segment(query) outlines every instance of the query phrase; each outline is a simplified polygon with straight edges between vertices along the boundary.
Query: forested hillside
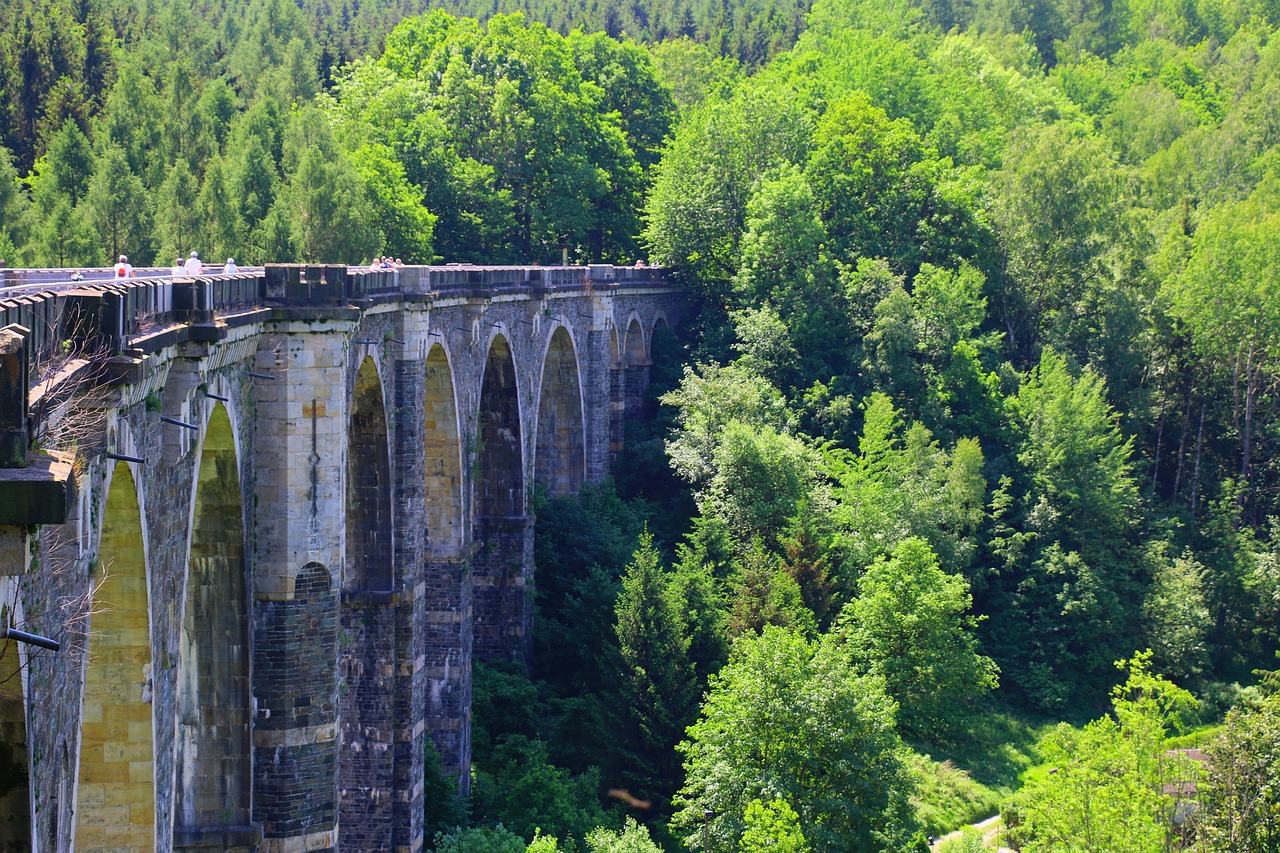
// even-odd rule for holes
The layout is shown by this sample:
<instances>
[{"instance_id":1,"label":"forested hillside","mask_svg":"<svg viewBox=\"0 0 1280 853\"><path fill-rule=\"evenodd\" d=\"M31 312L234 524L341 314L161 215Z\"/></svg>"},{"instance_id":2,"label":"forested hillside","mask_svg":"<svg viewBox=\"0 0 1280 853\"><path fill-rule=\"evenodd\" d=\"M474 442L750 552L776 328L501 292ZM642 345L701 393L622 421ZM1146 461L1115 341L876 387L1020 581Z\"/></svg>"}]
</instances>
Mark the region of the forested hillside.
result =
<instances>
[{"instance_id":1,"label":"forested hillside","mask_svg":"<svg viewBox=\"0 0 1280 853\"><path fill-rule=\"evenodd\" d=\"M164 263L187 250L259 260L552 261L566 247L576 261L648 259L673 268L699 308L680 340L655 337L650 417L634 423L614 481L571 501L539 501L537 619L533 672L476 667L473 796L456 803L450 780L434 779L428 817L440 850L652 849L843 851L919 850L923 837L1003 806L1012 842L1031 850L1271 850L1278 707L1270 677L1280 640L1280 471L1276 463L1280 353L1280 6L1263 2L1010 3L819 0L801 22L801 6L596 4L457 7L486 21L396 6L254 0L244 7L23 0L0 11L0 257L40 266L96 264L119 252ZM1182 820L1189 779L1200 784L1194 832ZM1204 745L1205 764L1172 759L1170 747Z\"/></svg>"}]
</instances>

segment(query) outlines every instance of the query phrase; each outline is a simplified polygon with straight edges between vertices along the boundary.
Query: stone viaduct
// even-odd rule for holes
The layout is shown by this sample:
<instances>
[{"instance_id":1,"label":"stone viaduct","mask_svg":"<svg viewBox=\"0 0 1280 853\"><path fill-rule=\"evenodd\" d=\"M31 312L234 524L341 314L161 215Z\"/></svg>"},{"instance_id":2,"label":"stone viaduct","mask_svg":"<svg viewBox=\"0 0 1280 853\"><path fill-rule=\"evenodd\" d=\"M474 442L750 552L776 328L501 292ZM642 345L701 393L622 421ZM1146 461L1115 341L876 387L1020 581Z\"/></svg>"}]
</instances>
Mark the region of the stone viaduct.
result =
<instances>
[{"instance_id":1,"label":"stone viaduct","mask_svg":"<svg viewBox=\"0 0 1280 853\"><path fill-rule=\"evenodd\" d=\"M622 419L641 404L653 341L679 322L684 300L660 270L596 266L584 268L407 267L394 272L281 265L238 276L108 283L0 296L0 626L59 640L59 652L0 637L0 851L416 851L423 847L424 759L429 741L465 788L468 773L472 660L527 656L533 576L531 495L536 487L563 496L605 476L622 439Z\"/></svg>"}]
</instances>

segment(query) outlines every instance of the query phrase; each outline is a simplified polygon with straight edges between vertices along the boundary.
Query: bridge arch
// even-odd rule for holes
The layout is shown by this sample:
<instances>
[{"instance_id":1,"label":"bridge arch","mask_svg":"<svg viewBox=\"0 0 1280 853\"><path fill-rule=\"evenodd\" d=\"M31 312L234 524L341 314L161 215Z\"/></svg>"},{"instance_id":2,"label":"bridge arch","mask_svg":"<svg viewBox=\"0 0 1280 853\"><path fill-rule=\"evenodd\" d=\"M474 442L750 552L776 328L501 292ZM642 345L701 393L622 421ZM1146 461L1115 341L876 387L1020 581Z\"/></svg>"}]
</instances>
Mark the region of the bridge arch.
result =
<instances>
[{"instance_id":1,"label":"bridge arch","mask_svg":"<svg viewBox=\"0 0 1280 853\"><path fill-rule=\"evenodd\" d=\"M477 439L474 492L476 512L475 537L478 548L473 561L473 651L478 660L524 659L526 651L524 633L531 602L527 594L530 572L528 556L531 544L524 483L524 441L521 403L514 358L509 339L501 333L492 335L483 371L475 432Z\"/></svg>"},{"instance_id":2,"label":"bridge arch","mask_svg":"<svg viewBox=\"0 0 1280 853\"><path fill-rule=\"evenodd\" d=\"M367 355L362 361L356 374L351 401L348 440L346 522L346 560L344 586L346 590L389 592L393 586L393 509L388 427L382 381L375 360Z\"/></svg>"},{"instance_id":3,"label":"bridge arch","mask_svg":"<svg viewBox=\"0 0 1280 853\"><path fill-rule=\"evenodd\" d=\"M348 433L345 578L340 607L340 638L338 651L340 744L338 758L338 795L339 851L391 849L390 814L393 804L380 793L392 789L395 645L395 566L393 488L386 396L376 360L367 354L356 372L351 398Z\"/></svg>"},{"instance_id":4,"label":"bridge arch","mask_svg":"<svg viewBox=\"0 0 1280 853\"><path fill-rule=\"evenodd\" d=\"M155 849L154 726L151 701L152 677L149 574L145 517L132 463L117 461L107 474L106 497L98 549L99 559L90 577L95 584L83 697L75 846L78 851L150 851Z\"/></svg>"},{"instance_id":5,"label":"bridge arch","mask_svg":"<svg viewBox=\"0 0 1280 853\"><path fill-rule=\"evenodd\" d=\"M623 361L624 411L627 418L634 418L642 412L644 401L644 393L648 384L649 375L648 366L650 362L647 343L643 325L638 315L633 312L629 319L623 341Z\"/></svg>"},{"instance_id":6,"label":"bridge arch","mask_svg":"<svg viewBox=\"0 0 1280 853\"><path fill-rule=\"evenodd\" d=\"M233 830L246 831L250 823L251 791L249 652L244 518L238 446L229 411L218 402L208 416L196 466L197 477L193 487L185 596L181 631L176 699L174 848L205 846L209 839Z\"/></svg>"},{"instance_id":7,"label":"bridge arch","mask_svg":"<svg viewBox=\"0 0 1280 853\"><path fill-rule=\"evenodd\" d=\"M633 367L643 364L647 361L648 349L644 327L638 314L632 311L627 324L624 336L623 357L625 367Z\"/></svg>"},{"instance_id":8,"label":"bridge arch","mask_svg":"<svg viewBox=\"0 0 1280 853\"><path fill-rule=\"evenodd\" d=\"M669 322L664 312L658 310L654 315L650 328L648 349L650 360L653 358L653 337L661 332L671 332L672 330Z\"/></svg>"},{"instance_id":9,"label":"bridge arch","mask_svg":"<svg viewBox=\"0 0 1280 853\"><path fill-rule=\"evenodd\" d=\"M451 363L445 348L438 343L431 347L427 358L424 391L425 508L427 524L428 548L436 553L457 551L462 545L464 534L462 449L460 435L456 385Z\"/></svg>"},{"instance_id":10,"label":"bridge arch","mask_svg":"<svg viewBox=\"0 0 1280 853\"><path fill-rule=\"evenodd\" d=\"M491 338L483 371L476 425L477 463L475 490L477 519L522 517L525 511L522 414L514 358L508 338L497 332Z\"/></svg>"},{"instance_id":11,"label":"bridge arch","mask_svg":"<svg viewBox=\"0 0 1280 853\"><path fill-rule=\"evenodd\" d=\"M544 352L534 453L535 481L547 488L550 495L557 497L575 494L580 490L585 478L586 437L581 376L575 343L568 327L560 323L551 334Z\"/></svg>"}]
</instances>

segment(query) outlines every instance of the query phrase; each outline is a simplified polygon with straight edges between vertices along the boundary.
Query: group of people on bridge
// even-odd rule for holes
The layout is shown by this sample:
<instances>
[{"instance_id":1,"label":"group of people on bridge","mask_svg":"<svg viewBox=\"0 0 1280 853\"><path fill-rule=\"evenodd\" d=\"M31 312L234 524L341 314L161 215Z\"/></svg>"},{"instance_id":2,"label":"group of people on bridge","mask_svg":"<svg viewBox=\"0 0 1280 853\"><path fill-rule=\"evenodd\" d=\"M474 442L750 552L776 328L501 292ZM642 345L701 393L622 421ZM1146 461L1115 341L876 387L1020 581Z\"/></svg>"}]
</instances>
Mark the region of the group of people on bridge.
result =
<instances>
[{"instance_id":1,"label":"group of people on bridge","mask_svg":"<svg viewBox=\"0 0 1280 853\"><path fill-rule=\"evenodd\" d=\"M192 250L187 259L177 258L171 270L171 277L194 276L199 276L205 273L203 262L199 258L198 251ZM118 280L134 278L135 271L126 254L120 254L114 268L114 279ZM222 271L225 276L238 272L238 268L233 257L228 257ZM83 274L73 273L72 280L83 280Z\"/></svg>"}]
</instances>

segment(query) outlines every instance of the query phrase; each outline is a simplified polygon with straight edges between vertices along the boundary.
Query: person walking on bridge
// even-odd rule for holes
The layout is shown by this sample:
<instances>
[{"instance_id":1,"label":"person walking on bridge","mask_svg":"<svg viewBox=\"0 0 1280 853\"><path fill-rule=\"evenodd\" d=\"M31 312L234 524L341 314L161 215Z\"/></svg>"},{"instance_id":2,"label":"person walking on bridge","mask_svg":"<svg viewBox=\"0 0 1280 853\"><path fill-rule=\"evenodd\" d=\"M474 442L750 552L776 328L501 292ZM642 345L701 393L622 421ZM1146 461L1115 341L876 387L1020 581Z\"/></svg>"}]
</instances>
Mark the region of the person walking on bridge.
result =
<instances>
[{"instance_id":1,"label":"person walking on bridge","mask_svg":"<svg viewBox=\"0 0 1280 853\"><path fill-rule=\"evenodd\" d=\"M223 272L224 275L230 275L238 272L238 268L233 257L228 257Z\"/></svg>"},{"instance_id":2,"label":"person walking on bridge","mask_svg":"<svg viewBox=\"0 0 1280 853\"><path fill-rule=\"evenodd\" d=\"M190 257L186 260L184 271L187 276L199 276L203 274L203 265L199 258L197 250L191 250Z\"/></svg>"},{"instance_id":3,"label":"person walking on bridge","mask_svg":"<svg viewBox=\"0 0 1280 853\"><path fill-rule=\"evenodd\" d=\"M121 254L114 268L114 278L117 280L132 278L134 274L133 267L129 263L126 255Z\"/></svg>"}]
</instances>

